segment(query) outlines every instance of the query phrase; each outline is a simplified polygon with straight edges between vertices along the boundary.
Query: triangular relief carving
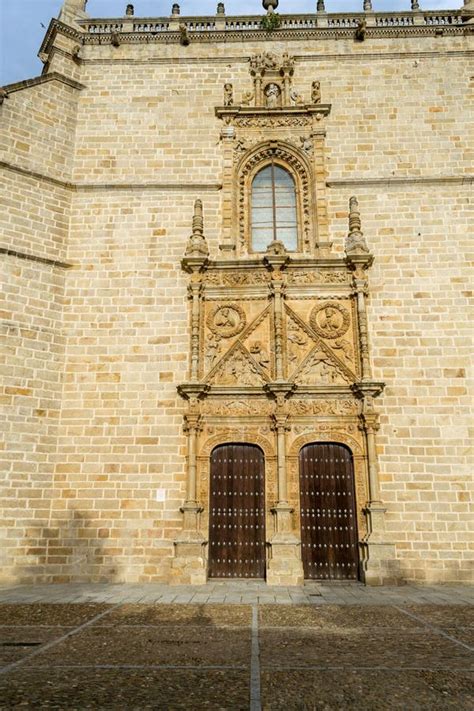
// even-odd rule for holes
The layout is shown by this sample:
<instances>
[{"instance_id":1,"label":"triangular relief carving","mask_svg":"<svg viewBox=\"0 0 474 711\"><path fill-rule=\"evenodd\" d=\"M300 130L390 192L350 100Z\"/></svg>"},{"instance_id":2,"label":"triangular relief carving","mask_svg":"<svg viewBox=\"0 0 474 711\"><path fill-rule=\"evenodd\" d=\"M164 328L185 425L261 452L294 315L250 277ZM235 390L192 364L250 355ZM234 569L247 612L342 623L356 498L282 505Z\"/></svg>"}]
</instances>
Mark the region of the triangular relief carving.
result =
<instances>
[{"instance_id":1,"label":"triangular relief carving","mask_svg":"<svg viewBox=\"0 0 474 711\"><path fill-rule=\"evenodd\" d=\"M334 359L317 344L309 355L304 361L292 380L297 384L302 385L344 385L352 381L342 370Z\"/></svg>"},{"instance_id":2,"label":"triangular relief carving","mask_svg":"<svg viewBox=\"0 0 474 711\"><path fill-rule=\"evenodd\" d=\"M259 363L240 342L237 342L229 352L213 370L208 379L208 383L212 385L225 386L261 386L267 382L269 378L262 367Z\"/></svg>"}]
</instances>

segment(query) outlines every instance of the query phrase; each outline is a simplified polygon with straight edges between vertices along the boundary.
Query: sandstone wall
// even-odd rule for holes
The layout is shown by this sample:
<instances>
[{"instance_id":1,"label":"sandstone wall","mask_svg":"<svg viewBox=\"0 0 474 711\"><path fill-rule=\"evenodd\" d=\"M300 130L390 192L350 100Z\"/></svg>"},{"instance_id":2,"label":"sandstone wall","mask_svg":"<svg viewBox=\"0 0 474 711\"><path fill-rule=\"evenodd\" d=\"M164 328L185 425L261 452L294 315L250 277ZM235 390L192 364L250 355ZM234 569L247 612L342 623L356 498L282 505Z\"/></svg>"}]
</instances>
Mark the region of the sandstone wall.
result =
<instances>
[{"instance_id":1,"label":"sandstone wall","mask_svg":"<svg viewBox=\"0 0 474 711\"><path fill-rule=\"evenodd\" d=\"M67 272L12 260L12 271L21 269L23 282L14 281L17 319L33 322L41 317L27 305L34 289L47 301L59 342L43 351L53 374L54 413L48 419L32 414L41 404L17 393L18 410L5 410L12 432L25 416L28 441L8 478L7 493L34 513L44 530L32 532L23 514L13 508L4 533L19 552L10 567L12 575L61 580L166 580L185 493L186 440L182 430L183 405L175 388L188 377L189 315L185 277L180 266L191 224L193 200L203 199L206 233L213 256L217 258L221 221L222 156L214 107L222 104L224 82L233 81L236 100L251 87L247 57L264 50L297 55L294 85L309 101L311 81L320 79L324 102L332 103L326 138L330 232L336 252L342 252L349 196L359 195L365 235L377 259L371 274L370 323L375 376L388 384L379 405L382 415L379 448L383 496L388 506L387 525L406 579L437 581L472 580L469 497L472 493L467 382L470 290L467 256L468 229L472 219L472 112L468 37L373 40L359 45L349 41L173 45L86 46L80 72L71 60L71 75L86 87L81 91L70 89L66 112L58 108L59 131L37 130L26 159L20 134L25 120L34 121L26 98L11 115L7 136L8 161L73 182L75 190L42 182L37 189L45 201L39 226L35 220L32 178L8 172L9 180L21 182L23 210L17 210L18 189L11 185L9 235L31 249L75 265ZM20 371L13 387L43 387L39 369ZM19 340L18 368L29 366L28 337ZM49 86L51 110L63 99L64 88ZM2 106L2 118L19 96L40 91L33 87L15 95ZM32 483L26 492L14 483L23 477ZM156 490L166 489L166 502L156 502ZM54 230L70 217L69 230ZM40 506L28 494L39 491Z\"/></svg>"}]
</instances>

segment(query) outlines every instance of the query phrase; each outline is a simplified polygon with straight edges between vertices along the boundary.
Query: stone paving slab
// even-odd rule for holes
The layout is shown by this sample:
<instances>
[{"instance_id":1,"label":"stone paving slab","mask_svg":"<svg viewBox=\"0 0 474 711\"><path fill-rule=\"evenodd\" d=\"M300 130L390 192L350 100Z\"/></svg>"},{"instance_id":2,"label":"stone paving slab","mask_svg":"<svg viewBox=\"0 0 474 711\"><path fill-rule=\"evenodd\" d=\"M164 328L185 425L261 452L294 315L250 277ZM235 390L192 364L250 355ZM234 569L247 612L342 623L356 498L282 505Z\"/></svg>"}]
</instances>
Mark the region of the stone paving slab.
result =
<instances>
[{"instance_id":1,"label":"stone paving slab","mask_svg":"<svg viewBox=\"0 0 474 711\"><path fill-rule=\"evenodd\" d=\"M36 664L43 666L94 666L103 664L117 666L130 664L142 666L175 666L184 667L223 666L248 667L250 662L250 630L218 629L182 628L139 627L134 629L94 626L66 640L38 657ZM232 650L231 660L227 661L229 650Z\"/></svg>"},{"instance_id":2,"label":"stone paving slab","mask_svg":"<svg viewBox=\"0 0 474 711\"><path fill-rule=\"evenodd\" d=\"M466 593L461 589L453 604L414 603L421 596L415 589L408 605L386 603L393 597L354 587L359 604L330 604L330 597L317 596L321 603L256 605L260 588L256 585L239 597L253 597L255 604L138 604L129 602L106 604L0 604L1 619L11 622L0 626L0 650L7 653L0 661L0 711L18 707L30 709L102 709L127 710L158 709L266 710L337 711L362 708L375 711L380 709L472 711L472 669L474 658L470 640L473 609L459 602ZM8 647L1 647L1 641L42 641L41 647L8 655ZM234 597L240 586L231 586ZM260 706L259 688L264 696ZM368 598L379 600L369 605ZM133 600L139 593L135 587Z\"/></svg>"},{"instance_id":3,"label":"stone paving slab","mask_svg":"<svg viewBox=\"0 0 474 711\"><path fill-rule=\"evenodd\" d=\"M474 669L472 654L465 648L457 646L447 639L422 630L403 630L403 636L399 630L376 632L366 629L335 632L326 629L316 630L309 628L287 631L262 630L260 636L261 669L276 666L284 668L325 667L357 667L370 669L375 667L396 668L408 667L423 668L428 657L430 668L443 669Z\"/></svg>"},{"instance_id":4,"label":"stone paving slab","mask_svg":"<svg viewBox=\"0 0 474 711\"><path fill-rule=\"evenodd\" d=\"M185 626L199 626L215 628L250 626L251 622L251 607L234 605L229 607L218 605L193 604L185 606L178 604L163 605L165 604L148 605L126 604L117 608L101 621L102 626L132 625Z\"/></svg>"},{"instance_id":5,"label":"stone paving slab","mask_svg":"<svg viewBox=\"0 0 474 711\"><path fill-rule=\"evenodd\" d=\"M187 605L195 601L196 596L208 598L206 604L292 604L296 603L305 604L375 605L410 604L442 605L447 604L474 605L474 586L409 586L370 588L359 583L329 584L312 582L299 587L281 587L269 586L261 581L212 581L203 586L172 586L161 584L83 584L20 586L0 586L0 603L53 603L99 603L119 604L138 601L143 604L170 603Z\"/></svg>"},{"instance_id":6,"label":"stone paving slab","mask_svg":"<svg viewBox=\"0 0 474 711\"><path fill-rule=\"evenodd\" d=\"M423 623L407 616L398 610L385 606L343 606L325 606L321 607L293 606L283 608L279 605L265 605L260 608L259 613L260 625L262 629L266 627L307 627L323 629L329 631L345 630L348 634L351 629L381 629L386 628L390 630L400 629L423 628Z\"/></svg>"},{"instance_id":7,"label":"stone paving slab","mask_svg":"<svg viewBox=\"0 0 474 711\"><path fill-rule=\"evenodd\" d=\"M474 707L474 697L472 693L474 678L472 674L464 672L422 671L371 671L355 670L314 671L289 672L281 671L263 671L262 676L262 688L263 692L262 707L264 711L345 711L363 709L369 711L445 711L451 709L467 711Z\"/></svg>"},{"instance_id":8,"label":"stone paving slab","mask_svg":"<svg viewBox=\"0 0 474 711\"><path fill-rule=\"evenodd\" d=\"M228 709L234 711L249 711L249 693L248 672L225 670L180 671L176 670L84 669L79 671L52 669L46 677L43 669L11 673L7 679L0 679L0 708L9 710L15 708L73 710L94 709L105 709L114 711L145 710L173 711L178 710L192 711Z\"/></svg>"}]
</instances>

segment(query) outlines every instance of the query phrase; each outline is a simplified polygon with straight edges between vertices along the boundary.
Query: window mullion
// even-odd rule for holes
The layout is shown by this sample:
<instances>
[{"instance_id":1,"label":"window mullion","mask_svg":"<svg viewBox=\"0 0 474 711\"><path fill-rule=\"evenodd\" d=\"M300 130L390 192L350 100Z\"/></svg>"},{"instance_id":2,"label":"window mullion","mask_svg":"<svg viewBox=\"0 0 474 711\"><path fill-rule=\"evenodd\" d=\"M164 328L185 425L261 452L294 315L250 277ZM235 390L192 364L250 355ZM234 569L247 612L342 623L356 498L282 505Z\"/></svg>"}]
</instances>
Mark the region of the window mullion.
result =
<instances>
[{"instance_id":1,"label":"window mullion","mask_svg":"<svg viewBox=\"0 0 474 711\"><path fill-rule=\"evenodd\" d=\"M275 170L274 161L272 157L271 168L272 195L273 219L273 229L274 241L278 240L277 239L277 229L276 208L276 200L275 177Z\"/></svg>"}]
</instances>

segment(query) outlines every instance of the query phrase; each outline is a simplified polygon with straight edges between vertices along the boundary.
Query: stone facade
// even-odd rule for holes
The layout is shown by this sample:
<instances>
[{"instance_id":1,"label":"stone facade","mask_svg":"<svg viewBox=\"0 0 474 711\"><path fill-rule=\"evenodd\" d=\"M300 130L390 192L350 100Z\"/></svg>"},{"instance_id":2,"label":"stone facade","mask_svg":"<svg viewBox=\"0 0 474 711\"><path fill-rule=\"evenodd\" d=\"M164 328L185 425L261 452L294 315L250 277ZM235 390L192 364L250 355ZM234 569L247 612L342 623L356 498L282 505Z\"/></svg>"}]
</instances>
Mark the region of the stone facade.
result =
<instances>
[{"instance_id":1,"label":"stone facade","mask_svg":"<svg viewBox=\"0 0 474 711\"><path fill-rule=\"evenodd\" d=\"M283 16L283 27L269 34L258 29L259 18L203 18L202 23L184 18L93 20L84 15L84 0L67 0L60 21L52 22L40 53L46 67L41 77L5 87L1 100L0 167L3 175L2 406L4 477L1 484L0 573L2 581L200 581L205 580L210 456L216 445L234 440L259 444L266 459L269 583L300 583L298 453L307 442L334 441L348 445L354 456L362 577L365 581L473 582L468 371L472 277L467 261L469 230L473 218L472 15L469 5L457 13L366 14L364 38L354 37L361 16ZM249 175L271 154L293 170L298 189L300 243L296 254L275 248L259 255L249 249L248 205ZM318 314L329 305L335 308L343 343L335 348ZM235 309L234 328L222 341L215 315L224 307ZM265 75L281 86L280 104L269 105L260 84Z\"/></svg>"}]
</instances>

